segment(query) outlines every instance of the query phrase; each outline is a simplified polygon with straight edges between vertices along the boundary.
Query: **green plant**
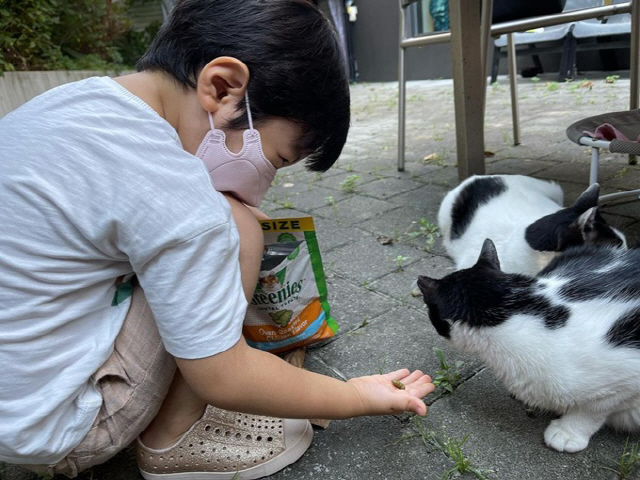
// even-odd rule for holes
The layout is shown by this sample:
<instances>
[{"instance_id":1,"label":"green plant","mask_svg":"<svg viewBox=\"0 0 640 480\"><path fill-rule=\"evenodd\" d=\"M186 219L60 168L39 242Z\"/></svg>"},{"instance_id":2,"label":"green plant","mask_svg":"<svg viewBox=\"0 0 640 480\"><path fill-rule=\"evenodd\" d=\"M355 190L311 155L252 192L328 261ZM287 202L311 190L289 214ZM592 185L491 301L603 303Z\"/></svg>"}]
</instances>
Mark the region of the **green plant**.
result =
<instances>
[{"instance_id":1,"label":"green plant","mask_svg":"<svg viewBox=\"0 0 640 480\"><path fill-rule=\"evenodd\" d=\"M355 193L357 181L361 178L359 175L354 174L349 176L342 182L341 187L342 190L349 193Z\"/></svg>"},{"instance_id":2,"label":"green plant","mask_svg":"<svg viewBox=\"0 0 640 480\"><path fill-rule=\"evenodd\" d=\"M327 195L326 200L330 206L331 205L333 213L334 219L337 223L338 219L338 209L335 200L333 196L328 196Z\"/></svg>"},{"instance_id":3,"label":"green plant","mask_svg":"<svg viewBox=\"0 0 640 480\"><path fill-rule=\"evenodd\" d=\"M636 442L633 445L629 446L629 438L627 438L622 453L617 462L617 468L613 468L605 466L604 469L617 473L619 480L625 480L629 478L631 474L636 468L640 462L640 443Z\"/></svg>"},{"instance_id":4,"label":"green plant","mask_svg":"<svg viewBox=\"0 0 640 480\"><path fill-rule=\"evenodd\" d=\"M427 426L426 420L419 416L415 416L410 419L415 433L403 436L401 439L407 439L412 437L418 435L425 446L430 447L432 446L446 455L454 463L452 467L443 473L442 480L448 480L463 474L468 473L473 475L480 480L488 480L486 474L491 472L483 471L474 466L469 458L465 457L462 447L467 440L468 436L464 437L462 441L449 437L445 434L439 434Z\"/></svg>"},{"instance_id":5,"label":"green plant","mask_svg":"<svg viewBox=\"0 0 640 480\"><path fill-rule=\"evenodd\" d=\"M540 78L536 76L532 77L530 79L531 82L536 83L540 82Z\"/></svg>"},{"instance_id":6,"label":"green plant","mask_svg":"<svg viewBox=\"0 0 640 480\"><path fill-rule=\"evenodd\" d=\"M142 30L138 31L131 29L127 31L116 40L114 44L122 58L122 63L126 65L135 65L139 58L143 55L158 31L161 25L161 21L154 21Z\"/></svg>"},{"instance_id":7,"label":"green plant","mask_svg":"<svg viewBox=\"0 0 640 480\"><path fill-rule=\"evenodd\" d=\"M613 177L614 178L619 178L624 177L628 172L629 174L629 169L627 166L623 166Z\"/></svg>"},{"instance_id":8,"label":"green plant","mask_svg":"<svg viewBox=\"0 0 640 480\"><path fill-rule=\"evenodd\" d=\"M457 386L462 376L460 370L464 362L458 360L451 364L449 364L443 351L439 347L434 347L433 351L440 363L440 369L435 372L433 383L436 387L440 386L446 391L444 392L452 393Z\"/></svg>"},{"instance_id":9,"label":"green plant","mask_svg":"<svg viewBox=\"0 0 640 480\"><path fill-rule=\"evenodd\" d=\"M404 262L410 258L402 255L397 255L395 259L395 262L399 271L403 270L404 267L403 266Z\"/></svg>"},{"instance_id":10,"label":"green plant","mask_svg":"<svg viewBox=\"0 0 640 480\"><path fill-rule=\"evenodd\" d=\"M439 235L440 230L438 226L429 222L426 218L422 218L418 221L413 221L405 234L409 239L424 238L426 244L424 248L425 251L429 251L431 246L434 244L436 239Z\"/></svg>"},{"instance_id":11,"label":"green plant","mask_svg":"<svg viewBox=\"0 0 640 480\"><path fill-rule=\"evenodd\" d=\"M605 82L611 84L615 83L620 77L619 75L610 75L605 78Z\"/></svg>"},{"instance_id":12,"label":"green plant","mask_svg":"<svg viewBox=\"0 0 640 480\"><path fill-rule=\"evenodd\" d=\"M380 365L378 370L380 375L384 375L386 373L387 369L388 355L385 355L383 359L382 364Z\"/></svg>"},{"instance_id":13,"label":"green plant","mask_svg":"<svg viewBox=\"0 0 640 480\"><path fill-rule=\"evenodd\" d=\"M0 8L0 70L5 71L35 69L46 69L59 64L62 54L60 48L52 38L59 22L56 16L56 5L46 0L24 0L3 4Z\"/></svg>"},{"instance_id":14,"label":"green plant","mask_svg":"<svg viewBox=\"0 0 640 480\"><path fill-rule=\"evenodd\" d=\"M471 462L469 458L465 457L462 447L469 437L465 436L461 441L454 438L446 438L443 443L443 451L455 464L443 474L443 480L448 480L462 474L469 473L473 475L480 480L488 480L483 471L475 467Z\"/></svg>"},{"instance_id":15,"label":"green plant","mask_svg":"<svg viewBox=\"0 0 640 480\"><path fill-rule=\"evenodd\" d=\"M362 285L362 287L370 291L375 291L376 288L375 283L376 282L372 282L369 280L363 280Z\"/></svg>"},{"instance_id":16,"label":"green plant","mask_svg":"<svg viewBox=\"0 0 640 480\"><path fill-rule=\"evenodd\" d=\"M82 69L119 70L133 65L149 44L159 25L159 21L140 32L134 32L127 12L134 2L145 2L150 0L107 1L103 0L5 0L0 7L0 74L5 71L22 70Z\"/></svg>"},{"instance_id":17,"label":"green plant","mask_svg":"<svg viewBox=\"0 0 640 480\"><path fill-rule=\"evenodd\" d=\"M551 92L556 91L558 88L558 83L556 82L547 82L547 90Z\"/></svg>"}]
</instances>

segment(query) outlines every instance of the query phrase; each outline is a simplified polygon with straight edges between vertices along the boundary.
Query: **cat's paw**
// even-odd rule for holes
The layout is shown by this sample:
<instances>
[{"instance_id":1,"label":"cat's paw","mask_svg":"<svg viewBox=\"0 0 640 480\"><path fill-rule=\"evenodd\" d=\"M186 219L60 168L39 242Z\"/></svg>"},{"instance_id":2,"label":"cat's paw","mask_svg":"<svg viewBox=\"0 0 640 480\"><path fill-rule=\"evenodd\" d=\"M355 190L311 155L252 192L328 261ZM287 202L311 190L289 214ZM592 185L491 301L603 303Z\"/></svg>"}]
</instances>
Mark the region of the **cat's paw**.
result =
<instances>
[{"instance_id":1,"label":"cat's paw","mask_svg":"<svg viewBox=\"0 0 640 480\"><path fill-rule=\"evenodd\" d=\"M569 428L562 423L561 419L552 421L545 431L544 435L545 443L550 447L558 451L563 452L575 453L584 449L587 447L590 438Z\"/></svg>"}]
</instances>

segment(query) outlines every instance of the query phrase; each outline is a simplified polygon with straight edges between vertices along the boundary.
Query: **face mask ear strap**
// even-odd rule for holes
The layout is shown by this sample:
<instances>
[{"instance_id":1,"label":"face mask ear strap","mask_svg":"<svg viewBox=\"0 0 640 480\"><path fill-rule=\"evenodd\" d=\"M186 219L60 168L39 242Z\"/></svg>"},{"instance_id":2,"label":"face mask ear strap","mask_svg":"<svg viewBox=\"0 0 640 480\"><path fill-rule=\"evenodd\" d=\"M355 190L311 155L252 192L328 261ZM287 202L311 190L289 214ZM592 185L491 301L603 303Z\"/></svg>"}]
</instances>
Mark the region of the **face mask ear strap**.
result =
<instances>
[{"instance_id":1,"label":"face mask ear strap","mask_svg":"<svg viewBox=\"0 0 640 480\"><path fill-rule=\"evenodd\" d=\"M245 99L248 118L249 125L249 129L253 131L253 124L248 95L248 93L245 89ZM215 130L212 113L208 111L208 118L211 130Z\"/></svg>"},{"instance_id":2,"label":"face mask ear strap","mask_svg":"<svg viewBox=\"0 0 640 480\"><path fill-rule=\"evenodd\" d=\"M248 96L248 92L249 91L245 90L245 96L246 106L248 118L249 126L250 130L254 130L253 126L252 117L251 113L249 100Z\"/></svg>"}]
</instances>

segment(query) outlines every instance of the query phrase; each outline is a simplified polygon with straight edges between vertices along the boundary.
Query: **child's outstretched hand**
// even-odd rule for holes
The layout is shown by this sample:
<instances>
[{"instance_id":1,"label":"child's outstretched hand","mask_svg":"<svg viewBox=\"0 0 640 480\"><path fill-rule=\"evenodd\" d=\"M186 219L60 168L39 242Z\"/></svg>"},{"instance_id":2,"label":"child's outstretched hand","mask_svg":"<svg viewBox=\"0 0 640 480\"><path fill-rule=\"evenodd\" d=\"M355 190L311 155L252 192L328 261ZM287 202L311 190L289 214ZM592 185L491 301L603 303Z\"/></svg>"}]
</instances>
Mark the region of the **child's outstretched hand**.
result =
<instances>
[{"instance_id":1,"label":"child's outstretched hand","mask_svg":"<svg viewBox=\"0 0 640 480\"><path fill-rule=\"evenodd\" d=\"M363 415L380 415L400 413L407 411L413 412L421 416L426 415L427 408L422 398L434 390L434 386L431 382L431 378L418 370L411 372L407 369L402 369L382 375L375 375L352 378L346 382L357 389L363 409Z\"/></svg>"}]
</instances>

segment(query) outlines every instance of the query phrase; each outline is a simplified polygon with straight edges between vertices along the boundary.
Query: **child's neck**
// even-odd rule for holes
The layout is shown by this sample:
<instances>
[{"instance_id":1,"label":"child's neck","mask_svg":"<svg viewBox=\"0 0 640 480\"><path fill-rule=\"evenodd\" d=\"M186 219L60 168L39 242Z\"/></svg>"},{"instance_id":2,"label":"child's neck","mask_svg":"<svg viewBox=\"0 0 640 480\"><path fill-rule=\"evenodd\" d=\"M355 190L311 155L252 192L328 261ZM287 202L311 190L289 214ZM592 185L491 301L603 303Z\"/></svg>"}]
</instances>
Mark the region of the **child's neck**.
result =
<instances>
[{"instance_id":1,"label":"child's neck","mask_svg":"<svg viewBox=\"0 0 640 480\"><path fill-rule=\"evenodd\" d=\"M194 89L184 87L164 73L144 71L114 78L114 80L146 103L171 125L178 133L184 149L194 154L204 136L209 129L206 113L201 107Z\"/></svg>"}]
</instances>

